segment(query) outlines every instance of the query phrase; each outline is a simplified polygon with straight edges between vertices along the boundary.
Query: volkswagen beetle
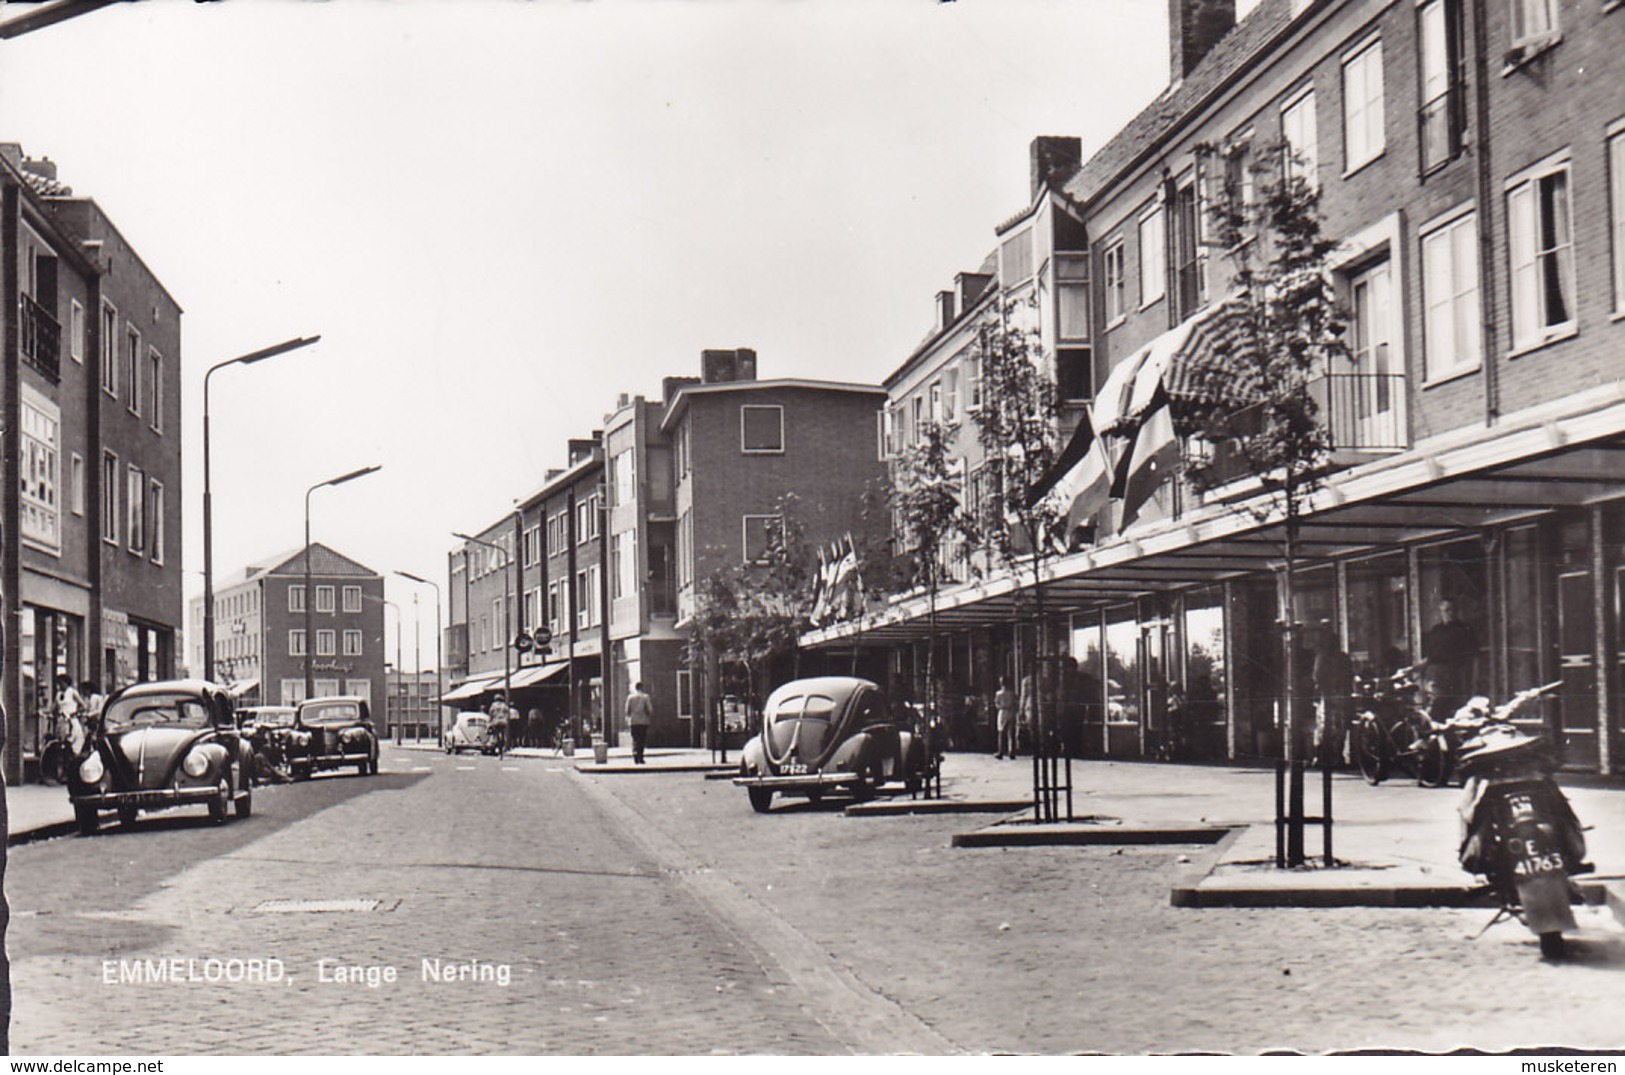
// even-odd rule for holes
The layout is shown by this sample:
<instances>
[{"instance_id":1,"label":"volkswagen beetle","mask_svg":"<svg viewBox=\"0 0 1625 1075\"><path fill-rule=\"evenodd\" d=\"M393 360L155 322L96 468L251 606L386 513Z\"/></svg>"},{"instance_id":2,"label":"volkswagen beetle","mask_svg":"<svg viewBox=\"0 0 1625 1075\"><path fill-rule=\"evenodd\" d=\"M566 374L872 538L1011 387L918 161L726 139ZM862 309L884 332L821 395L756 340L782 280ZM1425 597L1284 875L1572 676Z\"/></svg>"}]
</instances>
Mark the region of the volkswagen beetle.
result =
<instances>
[{"instance_id":1,"label":"volkswagen beetle","mask_svg":"<svg viewBox=\"0 0 1625 1075\"><path fill-rule=\"evenodd\" d=\"M882 784L900 780L911 792L922 786L926 765L924 745L875 683L855 677L829 676L791 681L772 691L764 707L761 732L745 744L736 785L745 787L753 809L766 813L776 792L818 800L831 789L845 790L860 800L872 797Z\"/></svg>"},{"instance_id":2,"label":"volkswagen beetle","mask_svg":"<svg viewBox=\"0 0 1625 1075\"><path fill-rule=\"evenodd\" d=\"M102 810L115 810L122 825L132 823L140 811L187 804L206 805L212 822L225 822L233 811L239 819L251 814L253 754L236 721L231 694L220 685L200 680L176 680L135 684L112 695L103 709L101 727L90 750L71 773L68 788L80 834L91 835L98 830Z\"/></svg>"},{"instance_id":3,"label":"volkswagen beetle","mask_svg":"<svg viewBox=\"0 0 1625 1075\"><path fill-rule=\"evenodd\" d=\"M488 741L487 729L489 721L486 714L473 711L458 712L454 723L446 734L444 748L447 754L456 754L466 750L474 750L485 752Z\"/></svg>"},{"instance_id":4,"label":"volkswagen beetle","mask_svg":"<svg viewBox=\"0 0 1625 1075\"><path fill-rule=\"evenodd\" d=\"M358 775L376 774L379 751L378 738L371 722L368 702L360 696L334 696L306 700L299 704L288 740L287 754L289 769L294 779L306 779L315 771L355 765Z\"/></svg>"}]
</instances>

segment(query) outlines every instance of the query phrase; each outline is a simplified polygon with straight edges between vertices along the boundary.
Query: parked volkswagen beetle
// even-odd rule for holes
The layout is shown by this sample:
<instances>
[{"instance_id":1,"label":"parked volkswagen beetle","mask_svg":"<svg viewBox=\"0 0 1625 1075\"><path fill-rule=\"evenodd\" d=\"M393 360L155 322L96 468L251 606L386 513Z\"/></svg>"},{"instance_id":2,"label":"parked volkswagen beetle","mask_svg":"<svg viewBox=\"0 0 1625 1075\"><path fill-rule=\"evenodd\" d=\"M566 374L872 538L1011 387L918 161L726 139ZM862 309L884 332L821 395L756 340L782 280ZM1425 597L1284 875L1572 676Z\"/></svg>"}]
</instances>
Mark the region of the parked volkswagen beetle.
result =
<instances>
[{"instance_id":1,"label":"parked volkswagen beetle","mask_svg":"<svg viewBox=\"0 0 1625 1075\"><path fill-rule=\"evenodd\" d=\"M856 677L830 676L791 681L774 690L764 706L761 732L744 745L737 785L745 787L754 810L767 812L775 792L817 799L832 789L845 790L860 800L870 798L885 782L900 781L911 791L922 785L926 764L924 744L875 683Z\"/></svg>"},{"instance_id":2,"label":"parked volkswagen beetle","mask_svg":"<svg viewBox=\"0 0 1625 1075\"><path fill-rule=\"evenodd\" d=\"M176 680L135 684L112 695L103 709L101 727L90 750L71 773L68 786L80 834L91 835L98 830L102 810L115 810L122 824L132 824L140 811L189 804L206 805L213 822L225 822L232 812L241 819L251 813L253 757L248 741L240 733L229 692L219 685L201 680Z\"/></svg>"},{"instance_id":3,"label":"parked volkswagen beetle","mask_svg":"<svg viewBox=\"0 0 1625 1075\"><path fill-rule=\"evenodd\" d=\"M455 721L446 734L444 748L447 754L456 754L466 750L475 750L485 752L488 741L487 731L489 719L486 714L475 711L465 711L457 714Z\"/></svg>"},{"instance_id":4,"label":"parked volkswagen beetle","mask_svg":"<svg viewBox=\"0 0 1625 1075\"><path fill-rule=\"evenodd\" d=\"M359 775L376 774L379 752L378 738L372 724L367 699L357 696L332 696L305 700L299 704L286 750L289 769L294 779L306 779L315 771L354 765Z\"/></svg>"}]
</instances>

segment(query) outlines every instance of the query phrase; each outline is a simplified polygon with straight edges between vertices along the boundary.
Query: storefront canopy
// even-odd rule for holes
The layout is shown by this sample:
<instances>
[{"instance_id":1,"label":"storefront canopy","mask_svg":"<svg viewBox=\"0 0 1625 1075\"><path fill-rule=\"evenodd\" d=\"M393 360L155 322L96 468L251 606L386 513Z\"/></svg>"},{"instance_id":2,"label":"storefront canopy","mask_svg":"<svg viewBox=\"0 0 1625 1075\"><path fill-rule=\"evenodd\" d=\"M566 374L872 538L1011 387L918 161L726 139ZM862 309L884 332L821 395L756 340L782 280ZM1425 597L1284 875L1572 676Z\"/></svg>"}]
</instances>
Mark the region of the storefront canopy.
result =
<instances>
[{"instance_id":1,"label":"storefront canopy","mask_svg":"<svg viewBox=\"0 0 1625 1075\"><path fill-rule=\"evenodd\" d=\"M508 686L513 689L535 686L553 679L569 668L569 661L555 661L537 665L525 667L513 672ZM498 676L495 687L501 688L502 679Z\"/></svg>"},{"instance_id":2,"label":"storefront canopy","mask_svg":"<svg viewBox=\"0 0 1625 1075\"><path fill-rule=\"evenodd\" d=\"M1625 490L1625 385L1614 384L1503 419L1501 425L1471 427L1428 439L1410 450L1334 473L1300 517L1298 544L1303 559L1320 561L1378 551L1616 496ZM1281 568L1285 521L1252 481L1237 484L1223 501L1204 504L1175 519L1147 523L1081 551L1047 560L1043 569L1045 606L1056 612L1086 609ZM936 594L934 630L946 632L1031 618L1032 571L1023 568ZM928 599L922 595L802 636L802 646L818 649L922 640L934 629Z\"/></svg>"},{"instance_id":3,"label":"storefront canopy","mask_svg":"<svg viewBox=\"0 0 1625 1075\"><path fill-rule=\"evenodd\" d=\"M440 702L445 703L472 700L492 689L493 684L499 685L502 677L485 675L470 678L444 695Z\"/></svg>"}]
</instances>

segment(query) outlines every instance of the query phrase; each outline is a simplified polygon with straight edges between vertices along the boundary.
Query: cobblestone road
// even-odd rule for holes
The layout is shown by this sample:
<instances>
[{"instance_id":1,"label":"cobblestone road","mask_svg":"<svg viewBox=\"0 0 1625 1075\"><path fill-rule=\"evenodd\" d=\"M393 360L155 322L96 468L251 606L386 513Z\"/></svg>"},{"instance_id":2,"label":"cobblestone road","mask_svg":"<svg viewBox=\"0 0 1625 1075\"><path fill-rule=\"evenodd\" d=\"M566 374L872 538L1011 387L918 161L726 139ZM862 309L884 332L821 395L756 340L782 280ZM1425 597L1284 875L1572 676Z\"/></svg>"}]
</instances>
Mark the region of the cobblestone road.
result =
<instances>
[{"instance_id":1,"label":"cobblestone road","mask_svg":"<svg viewBox=\"0 0 1625 1075\"><path fill-rule=\"evenodd\" d=\"M1186 910L1168 906L1168 891L1183 872L1201 869L1204 848L951 849L950 835L981 822L972 816L849 819L835 806L789 805L759 817L731 785L681 773L577 774L558 761L477 759L391 751L384 777L323 779L262 793L253 820L217 828L165 820L87 840L67 839L14 849L8 888L17 915L10 934L17 997L13 1042L19 1053L736 1053L1171 1052L1542 1046L1620 1047L1625 938L1597 923L1577 943L1574 963L1545 966L1522 927L1505 923L1473 942L1488 912L1365 910ZM280 958L289 978L279 983L105 984L105 961L191 959ZM510 966L511 983L423 981L423 959L466 967ZM395 967L399 980L374 986L319 980L322 959L332 967ZM373 910L263 913L266 900L377 901Z\"/></svg>"}]
</instances>

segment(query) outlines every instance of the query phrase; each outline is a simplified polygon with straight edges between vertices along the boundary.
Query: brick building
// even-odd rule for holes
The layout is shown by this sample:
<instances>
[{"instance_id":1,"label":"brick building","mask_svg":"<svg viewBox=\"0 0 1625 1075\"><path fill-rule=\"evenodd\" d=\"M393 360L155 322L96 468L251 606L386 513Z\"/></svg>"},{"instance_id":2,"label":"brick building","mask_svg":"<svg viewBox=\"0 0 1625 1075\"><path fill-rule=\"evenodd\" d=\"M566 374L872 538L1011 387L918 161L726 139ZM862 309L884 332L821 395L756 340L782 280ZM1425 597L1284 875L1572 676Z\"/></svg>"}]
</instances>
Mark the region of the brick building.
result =
<instances>
[{"instance_id":1,"label":"brick building","mask_svg":"<svg viewBox=\"0 0 1625 1075\"><path fill-rule=\"evenodd\" d=\"M314 638L307 638L305 551L295 550L245 568L241 577L216 587L216 615L215 676L235 688L243 704L295 705L306 697L305 680L308 660L314 696L355 695L368 698L384 718L385 660L383 578L373 570L321 544L312 543L309 581L313 601L307 622ZM203 669L201 596L191 601L191 664Z\"/></svg>"},{"instance_id":2,"label":"brick building","mask_svg":"<svg viewBox=\"0 0 1625 1075\"><path fill-rule=\"evenodd\" d=\"M1333 471L1305 521L1294 623L1326 626L1359 670L1378 672L1420 660L1441 600L1450 600L1477 637L1471 680L1492 696L1560 678L1564 684L1529 723L1562 744L1568 766L1617 773L1625 746L1625 668L1618 649L1625 596L1625 176L1625 10L1583 0L1264 0L1238 22L1230 0L1170 0L1170 87L1106 144L1074 159L1064 138L1035 142L1032 201L997 229L997 293L1012 294L1037 279L1044 344L1069 409L1139 421L1158 387L1177 397L1179 367L1207 341L1201 323L1230 286L1228 263L1205 230L1217 198L1249 198L1253 163L1279 161L1283 141L1319 192L1324 229L1341 243L1331 265L1350 324L1350 360L1323 371L1312 386L1334 446ZM1193 734L1198 753L1237 758L1278 754L1283 692L1279 616L1282 521L1237 484L1227 501L1169 479L1128 526L1115 500L1091 519L1090 542L1055 561L1046 632L1064 672L1052 689L1072 748L1118 757L1155 753L1165 735L1170 690L1211 692L1216 704ZM1006 575L948 591L937 604L957 627L939 662L968 694L990 694L993 677L1026 673L1016 634L1023 584ZM831 627L806 638L813 647L869 646L909 677L926 632L922 602L901 600L877 623ZM914 358L889 383L895 415L949 366L958 319L942 319L942 346Z\"/></svg>"},{"instance_id":3,"label":"brick building","mask_svg":"<svg viewBox=\"0 0 1625 1075\"><path fill-rule=\"evenodd\" d=\"M106 689L174 674L182 607L180 595L180 308L99 206L61 182L51 161L27 159L15 144L0 144L0 326L4 326L3 425L10 437L4 457L4 496L0 503L0 583L7 626L0 698L10 719L4 762L8 780L23 780L46 734L56 674L95 681Z\"/></svg>"}]
</instances>

